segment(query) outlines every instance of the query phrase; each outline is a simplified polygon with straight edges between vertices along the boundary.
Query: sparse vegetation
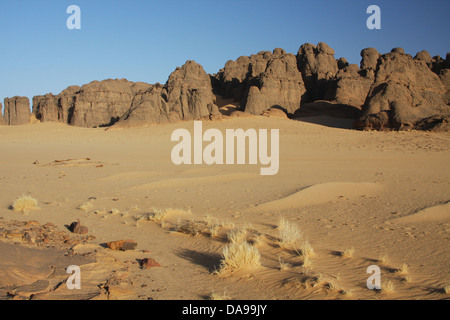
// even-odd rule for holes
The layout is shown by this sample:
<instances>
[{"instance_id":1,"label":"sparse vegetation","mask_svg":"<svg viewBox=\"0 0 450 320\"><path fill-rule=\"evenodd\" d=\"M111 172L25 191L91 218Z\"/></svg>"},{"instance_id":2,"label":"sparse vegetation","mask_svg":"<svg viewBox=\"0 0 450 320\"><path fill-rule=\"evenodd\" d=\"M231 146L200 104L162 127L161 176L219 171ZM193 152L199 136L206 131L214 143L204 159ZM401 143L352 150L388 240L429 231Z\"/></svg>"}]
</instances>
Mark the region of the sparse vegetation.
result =
<instances>
[{"instance_id":1,"label":"sparse vegetation","mask_svg":"<svg viewBox=\"0 0 450 320\"><path fill-rule=\"evenodd\" d=\"M279 232L280 239L278 243L280 248L289 249L295 248L298 243L302 237L302 233L299 227L295 224L290 222L283 217L280 220L278 228Z\"/></svg>"},{"instance_id":2,"label":"sparse vegetation","mask_svg":"<svg viewBox=\"0 0 450 320\"><path fill-rule=\"evenodd\" d=\"M228 241L231 243L241 243L247 240L247 229L243 228L239 229L235 229L230 231L227 235Z\"/></svg>"},{"instance_id":3,"label":"sparse vegetation","mask_svg":"<svg viewBox=\"0 0 450 320\"><path fill-rule=\"evenodd\" d=\"M20 212L24 214L28 214L29 211L32 210L38 209L37 204L38 204L37 200L32 197L29 195L22 195L22 196L14 200L12 207L13 211Z\"/></svg>"},{"instance_id":4,"label":"sparse vegetation","mask_svg":"<svg viewBox=\"0 0 450 320\"><path fill-rule=\"evenodd\" d=\"M215 301L224 300L231 300L231 296L230 298L226 293L225 291L223 294L214 293L216 292L213 291L210 296L210 300L217 300Z\"/></svg>"},{"instance_id":5,"label":"sparse vegetation","mask_svg":"<svg viewBox=\"0 0 450 320\"><path fill-rule=\"evenodd\" d=\"M281 259L283 258L279 257L280 271L282 271L289 270L291 267L292 266Z\"/></svg>"},{"instance_id":6,"label":"sparse vegetation","mask_svg":"<svg viewBox=\"0 0 450 320\"><path fill-rule=\"evenodd\" d=\"M448 285L444 287L444 290L445 294L450 295L450 285Z\"/></svg>"},{"instance_id":7,"label":"sparse vegetation","mask_svg":"<svg viewBox=\"0 0 450 320\"><path fill-rule=\"evenodd\" d=\"M386 264L390 263L389 262L389 258L387 254L383 254L385 255L380 256L380 258L378 259L381 263Z\"/></svg>"},{"instance_id":8,"label":"sparse vegetation","mask_svg":"<svg viewBox=\"0 0 450 320\"><path fill-rule=\"evenodd\" d=\"M409 267L408 265L404 263L401 268L397 269L396 272L396 273L401 274L408 274L409 272Z\"/></svg>"},{"instance_id":9,"label":"sparse vegetation","mask_svg":"<svg viewBox=\"0 0 450 320\"><path fill-rule=\"evenodd\" d=\"M381 293L390 294L394 292L395 291L395 287L393 283L389 280L384 282L381 285Z\"/></svg>"},{"instance_id":10,"label":"sparse vegetation","mask_svg":"<svg viewBox=\"0 0 450 320\"><path fill-rule=\"evenodd\" d=\"M255 268L261 266L260 255L258 249L252 246L245 241L238 243L231 243L224 248L222 253L224 258L221 261L220 270L216 273L221 274L225 272L231 272L238 269L245 268Z\"/></svg>"},{"instance_id":11,"label":"sparse vegetation","mask_svg":"<svg viewBox=\"0 0 450 320\"><path fill-rule=\"evenodd\" d=\"M88 201L84 203L79 206L78 209L85 212L91 212L93 210L94 206L91 201Z\"/></svg>"},{"instance_id":12,"label":"sparse vegetation","mask_svg":"<svg viewBox=\"0 0 450 320\"><path fill-rule=\"evenodd\" d=\"M315 253L312 247L308 241L304 241L301 245L301 248L300 246L302 256L306 258L307 257L309 258L314 256L315 254Z\"/></svg>"},{"instance_id":13,"label":"sparse vegetation","mask_svg":"<svg viewBox=\"0 0 450 320\"><path fill-rule=\"evenodd\" d=\"M351 249L345 249L345 250L341 252L341 256L344 258L352 258L354 254L355 250L354 248L349 248Z\"/></svg>"}]
</instances>

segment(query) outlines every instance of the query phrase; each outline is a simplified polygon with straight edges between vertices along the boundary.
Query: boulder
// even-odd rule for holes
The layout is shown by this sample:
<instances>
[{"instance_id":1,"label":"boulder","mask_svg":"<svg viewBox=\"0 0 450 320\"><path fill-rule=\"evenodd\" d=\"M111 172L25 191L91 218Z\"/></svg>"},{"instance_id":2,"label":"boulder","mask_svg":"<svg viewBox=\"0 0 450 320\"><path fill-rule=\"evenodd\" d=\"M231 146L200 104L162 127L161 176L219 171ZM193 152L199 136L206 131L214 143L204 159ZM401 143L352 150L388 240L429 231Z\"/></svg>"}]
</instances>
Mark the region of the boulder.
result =
<instances>
[{"instance_id":1,"label":"boulder","mask_svg":"<svg viewBox=\"0 0 450 320\"><path fill-rule=\"evenodd\" d=\"M3 106L1 102L0 103L0 125L4 125L3 112Z\"/></svg>"},{"instance_id":2,"label":"boulder","mask_svg":"<svg viewBox=\"0 0 450 320\"><path fill-rule=\"evenodd\" d=\"M141 260L140 259L139 263L142 269L148 269L156 267L161 267L161 266L157 261L152 258L145 258Z\"/></svg>"},{"instance_id":3,"label":"boulder","mask_svg":"<svg viewBox=\"0 0 450 320\"><path fill-rule=\"evenodd\" d=\"M302 45L298 51L297 60L298 67L302 74L305 85L308 95L310 101L312 101L324 99L326 93L330 82L335 76L338 71L338 64L334 56L335 52L327 44L320 42L317 46L307 43Z\"/></svg>"},{"instance_id":4,"label":"boulder","mask_svg":"<svg viewBox=\"0 0 450 320\"><path fill-rule=\"evenodd\" d=\"M338 69L341 70L349 66L349 64L346 58L345 58L342 57L337 60Z\"/></svg>"},{"instance_id":5,"label":"boulder","mask_svg":"<svg viewBox=\"0 0 450 320\"><path fill-rule=\"evenodd\" d=\"M366 48L362 50L360 54L362 59L361 60L360 67L362 71L363 69L364 74L363 75L371 79L374 79L378 61L381 55L375 48Z\"/></svg>"},{"instance_id":6,"label":"boulder","mask_svg":"<svg viewBox=\"0 0 450 320\"><path fill-rule=\"evenodd\" d=\"M403 48L397 47L395 49L394 47L391 51L391 53L396 53L405 54L405 52Z\"/></svg>"},{"instance_id":7,"label":"boulder","mask_svg":"<svg viewBox=\"0 0 450 320\"><path fill-rule=\"evenodd\" d=\"M118 250L122 251L133 250L137 247L137 242L136 242L133 240L117 240L119 241L114 241L106 243L107 247L112 250Z\"/></svg>"},{"instance_id":8,"label":"boulder","mask_svg":"<svg viewBox=\"0 0 450 320\"><path fill-rule=\"evenodd\" d=\"M437 132L450 132L450 114L446 114L448 115L437 115L423 119L416 123L415 129L430 131Z\"/></svg>"},{"instance_id":9,"label":"boulder","mask_svg":"<svg viewBox=\"0 0 450 320\"><path fill-rule=\"evenodd\" d=\"M432 66L432 58L430 54L425 50L421 50L423 51L418 52L414 58L414 59L418 60L423 61L427 64L427 66L431 68Z\"/></svg>"},{"instance_id":10,"label":"boulder","mask_svg":"<svg viewBox=\"0 0 450 320\"><path fill-rule=\"evenodd\" d=\"M26 97L22 97L16 96L12 98L8 98L4 99L4 121L6 125L22 125L31 123L31 115L29 99Z\"/></svg>"},{"instance_id":11,"label":"boulder","mask_svg":"<svg viewBox=\"0 0 450 320\"><path fill-rule=\"evenodd\" d=\"M82 226L79 220L75 222L72 222L70 226L68 228L72 233L81 234L87 234L88 232L88 228L84 226Z\"/></svg>"}]
</instances>

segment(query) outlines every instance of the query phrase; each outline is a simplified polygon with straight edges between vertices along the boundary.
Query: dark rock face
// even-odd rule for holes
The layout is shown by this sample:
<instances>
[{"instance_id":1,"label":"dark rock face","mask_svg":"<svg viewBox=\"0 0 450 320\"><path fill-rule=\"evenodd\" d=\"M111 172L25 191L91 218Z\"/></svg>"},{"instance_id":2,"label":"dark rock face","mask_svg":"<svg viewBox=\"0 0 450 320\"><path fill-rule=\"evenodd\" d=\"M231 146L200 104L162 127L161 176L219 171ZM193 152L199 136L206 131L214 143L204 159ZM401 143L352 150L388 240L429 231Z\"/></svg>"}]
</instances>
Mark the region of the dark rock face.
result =
<instances>
[{"instance_id":1,"label":"dark rock face","mask_svg":"<svg viewBox=\"0 0 450 320\"><path fill-rule=\"evenodd\" d=\"M26 97L20 97L16 96L16 97L4 99L5 108L4 113L4 121L6 125L20 125L29 124L31 121L31 116L29 99Z\"/></svg>"},{"instance_id":2,"label":"dark rock face","mask_svg":"<svg viewBox=\"0 0 450 320\"><path fill-rule=\"evenodd\" d=\"M355 124L356 128L369 129L378 129L389 128L398 129L413 128L418 121L432 116L450 113L449 107L444 101L446 89L438 76L432 72L424 61L418 59L414 59L410 56L396 50L380 57L376 73L375 81L372 85L365 104L361 118Z\"/></svg>"},{"instance_id":3,"label":"dark rock face","mask_svg":"<svg viewBox=\"0 0 450 320\"><path fill-rule=\"evenodd\" d=\"M302 45L298 51L297 58L298 67L302 74L308 94L309 100L312 101L324 99L331 80L335 77L338 71L338 63L334 57L335 51L325 43L321 42L316 46L308 43Z\"/></svg>"},{"instance_id":4,"label":"dark rock face","mask_svg":"<svg viewBox=\"0 0 450 320\"><path fill-rule=\"evenodd\" d=\"M276 107L284 110L288 113L292 113L299 108L306 89L303 82L303 78L297 67L296 57L292 54L288 54L282 49L276 48L273 52L267 51L263 51L249 57L241 57L234 61L228 61L225 66L214 78L215 90L225 98L230 98L239 103L242 109L251 114L260 115L265 111L272 107Z\"/></svg>"}]
</instances>

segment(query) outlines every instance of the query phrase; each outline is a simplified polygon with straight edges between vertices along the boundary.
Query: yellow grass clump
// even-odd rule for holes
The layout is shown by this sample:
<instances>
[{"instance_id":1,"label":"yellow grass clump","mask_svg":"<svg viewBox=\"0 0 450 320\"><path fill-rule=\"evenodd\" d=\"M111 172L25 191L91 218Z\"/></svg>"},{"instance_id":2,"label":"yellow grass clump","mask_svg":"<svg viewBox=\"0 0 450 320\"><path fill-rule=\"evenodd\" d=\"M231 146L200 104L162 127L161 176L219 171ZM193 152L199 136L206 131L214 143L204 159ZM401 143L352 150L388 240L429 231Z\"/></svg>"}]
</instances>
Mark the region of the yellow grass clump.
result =
<instances>
[{"instance_id":1,"label":"yellow grass clump","mask_svg":"<svg viewBox=\"0 0 450 320\"><path fill-rule=\"evenodd\" d=\"M393 283L390 281L386 281L381 284L381 293L390 294L394 292L395 291L395 287Z\"/></svg>"},{"instance_id":2,"label":"yellow grass clump","mask_svg":"<svg viewBox=\"0 0 450 320\"><path fill-rule=\"evenodd\" d=\"M258 249L252 246L245 241L238 243L231 243L223 249L222 253L223 257L219 271L216 273L221 274L225 272L231 272L243 268L255 268L261 266L260 255Z\"/></svg>"},{"instance_id":3,"label":"yellow grass clump","mask_svg":"<svg viewBox=\"0 0 450 320\"><path fill-rule=\"evenodd\" d=\"M345 249L345 250L341 252L341 256L344 258L349 258L353 257L355 250L354 248L349 248L351 249Z\"/></svg>"},{"instance_id":4,"label":"yellow grass clump","mask_svg":"<svg viewBox=\"0 0 450 320\"><path fill-rule=\"evenodd\" d=\"M22 196L14 200L12 207L13 210L17 212L21 212L25 214L26 214L31 210L38 209L37 204L38 204L37 200L32 197L28 195L22 195Z\"/></svg>"},{"instance_id":5,"label":"yellow grass clump","mask_svg":"<svg viewBox=\"0 0 450 320\"><path fill-rule=\"evenodd\" d=\"M210 296L210 300L220 301L221 300L231 300L231 296L230 298L226 293L225 291L223 294L214 293L216 292L213 291Z\"/></svg>"},{"instance_id":6,"label":"yellow grass clump","mask_svg":"<svg viewBox=\"0 0 450 320\"><path fill-rule=\"evenodd\" d=\"M85 212L91 212L93 210L94 206L92 203L93 202L88 201L84 203L79 206L78 209Z\"/></svg>"},{"instance_id":7,"label":"yellow grass clump","mask_svg":"<svg viewBox=\"0 0 450 320\"><path fill-rule=\"evenodd\" d=\"M280 239L278 243L279 246L286 249L291 248L297 244L302 237L302 233L299 227L295 224L290 222L283 217L280 220L279 226L278 227Z\"/></svg>"}]
</instances>

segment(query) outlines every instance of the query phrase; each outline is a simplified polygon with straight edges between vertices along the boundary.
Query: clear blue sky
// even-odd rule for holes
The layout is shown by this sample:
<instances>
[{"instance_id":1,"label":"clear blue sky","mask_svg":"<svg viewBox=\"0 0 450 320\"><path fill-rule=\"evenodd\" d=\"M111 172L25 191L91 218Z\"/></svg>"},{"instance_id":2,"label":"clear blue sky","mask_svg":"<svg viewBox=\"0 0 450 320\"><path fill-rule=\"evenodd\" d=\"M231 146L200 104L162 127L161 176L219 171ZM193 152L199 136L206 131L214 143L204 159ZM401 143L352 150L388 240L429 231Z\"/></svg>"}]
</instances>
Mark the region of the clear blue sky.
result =
<instances>
[{"instance_id":1,"label":"clear blue sky","mask_svg":"<svg viewBox=\"0 0 450 320\"><path fill-rule=\"evenodd\" d=\"M216 73L228 60L279 47L284 48L287 52L296 53L300 45L306 42L316 44L321 41L330 45L336 52L336 58L345 57L352 63L360 64L360 50L367 47L375 47L382 53L390 51L393 47L402 47L412 55L423 49L429 50L430 54L444 56L450 49L450 18L450 0L417 1L383 0L211 0L85 0L22 0L12 1L0 0L0 100L17 95L30 97L51 92L57 94L70 85L81 85L91 81L112 78L126 78L131 81L156 82L165 83L171 72L187 60L194 60L202 65L207 73ZM381 7L382 30L370 30L366 29L367 6L375 4ZM70 30L66 28L67 7L74 4L81 8L81 30Z\"/></svg>"}]
</instances>

